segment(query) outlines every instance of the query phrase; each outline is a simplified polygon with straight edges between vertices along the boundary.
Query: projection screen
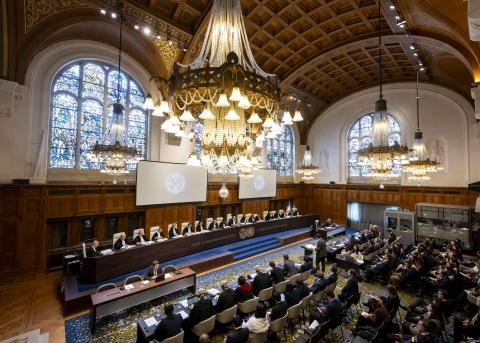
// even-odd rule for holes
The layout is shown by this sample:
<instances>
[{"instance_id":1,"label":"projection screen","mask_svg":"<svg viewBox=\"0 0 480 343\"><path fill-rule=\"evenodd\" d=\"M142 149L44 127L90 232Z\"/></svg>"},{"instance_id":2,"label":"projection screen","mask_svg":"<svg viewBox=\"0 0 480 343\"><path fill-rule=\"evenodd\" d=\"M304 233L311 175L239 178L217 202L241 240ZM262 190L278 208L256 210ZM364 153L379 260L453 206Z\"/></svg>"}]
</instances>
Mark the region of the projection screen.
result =
<instances>
[{"instance_id":1,"label":"projection screen","mask_svg":"<svg viewBox=\"0 0 480 343\"><path fill-rule=\"evenodd\" d=\"M148 161L139 161L137 166L136 201L136 206L150 205L206 201L207 185L207 171L202 167L195 167L178 164Z\"/></svg>"},{"instance_id":2,"label":"projection screen","mask_svg":"<svg viewBox=\"0 0 480 343\"><path fill-rule=\"evenodd\" d=\"M272 197L276 196L276 170L259 170L253 171L253 177L239 177L239 199L254 198L268 197Z\"/></svg>"}]
</instances>

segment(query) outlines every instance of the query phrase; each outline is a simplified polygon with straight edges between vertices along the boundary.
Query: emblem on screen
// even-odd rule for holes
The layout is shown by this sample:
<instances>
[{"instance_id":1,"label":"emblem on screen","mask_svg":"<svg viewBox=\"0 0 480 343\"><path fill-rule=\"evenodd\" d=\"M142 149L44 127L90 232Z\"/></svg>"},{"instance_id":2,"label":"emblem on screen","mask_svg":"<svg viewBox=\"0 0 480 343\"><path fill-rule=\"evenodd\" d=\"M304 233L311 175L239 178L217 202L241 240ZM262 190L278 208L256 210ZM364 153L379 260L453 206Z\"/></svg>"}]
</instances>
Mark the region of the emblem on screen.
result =
<instances>
[{"instance_id":1,"label":"emblem on screen","mask_svg":"<svg viewBox=\"0 0 480 343\"><path fill-rule=\"evenodd\" d=\"M263 176L261 175L257 175L254 180L254 188L258 191L262 191L264 188L265 184L265 180Z\"/></svg>"},{"instance_id":2,"label":"emblem on screen","mask_svg":"<svg viewBox=\"0 0 480 343\"><path fill-rule=\"evenodd\" d=\"M254 236L255 232L255 231L254 227L248 227L240 229L239 234L239 238L243 240L244 239L249 238Z\"/></svg>"},{"instance_id":3,"label":"emblem on screen","mask_svg":"<svg viewBox=\"0 0 480 343\"><path fill-rule=\"evenodd\" d=\"M184 191L186 185L186 181L184 177L181 174L175 173L168 175L165 180L165 186L167 190L170 194L178 194Z\"/></svg>"}]
</instances>

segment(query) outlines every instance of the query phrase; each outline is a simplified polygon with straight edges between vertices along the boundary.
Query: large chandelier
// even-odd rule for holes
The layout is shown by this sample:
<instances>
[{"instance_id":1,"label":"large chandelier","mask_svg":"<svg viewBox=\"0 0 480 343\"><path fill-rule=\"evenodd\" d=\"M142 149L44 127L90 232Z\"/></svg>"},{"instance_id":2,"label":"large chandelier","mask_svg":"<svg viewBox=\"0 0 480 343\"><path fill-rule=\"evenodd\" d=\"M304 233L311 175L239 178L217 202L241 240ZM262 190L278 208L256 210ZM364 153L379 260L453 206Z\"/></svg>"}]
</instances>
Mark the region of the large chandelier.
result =
<instances>
[{"instance_id":1,"label":"large chandelier","mask_svg":"<svg viewBox=\"0 0 480 343\"><path fill-rule=\"evenodd\" d=\"M281 133L280 121L277 115L282 94L275 75L266 73L256 63L248 41L239 0L214 0L204 40L199 50L199 54L193 62L186 65L175 63L171 79L161 81L168 91L155 105L152 96L147 96L145 107L153 110L153 115L169 115L161 127L165 132L192 138L195 121L203 121L203 133L200 142L203 154L196 156L193 152L187 163L191 165L202 165L211 173L251 175L251 171L262 165L256 150L263 145L264 138L274 138ZM283 115L282 120L285 125L290 125L294 122L304 120L298 107L293 116L287 109Z\"/></svg>"},{"instance_id":2,"label":"large chandelier","mask_svg":"<svg viewBox=\"0 0 480 343\"><path fill-rule=\"evenodd\" d=\"M117 98L116 102L113 106L112 120L111 125L108 130L104 133L100 143L97 141L96 143L87 154L87 159L93 163L98 163L102 166L100 172L114 176L113 184L117 184L117 177L129 173L128 165L136 164L140 157L136 148L132 147L128 147L127 140L127 134L125 128L124 108L120 102L120 89L122 41L122 30L123 18L120 10L120 19L119 48L118 61L117 84L116 94Z\"/></svg>"},{"instance_id":3,"label":"large chandelier","mask_svg":"<svg viewBox=\"0 0 480 343\"><path fill-rule=\"evenodd\" d=\"M370 167L370 172L368 176L381 180L385 180L393 178L398 178L400 175L394 172L394 165L404 165L409 163L408 156L409 150L407 146L401 145L396 140L391 146L389 142L389 129L387 109L387 101L383 99L382 84L382 42L381 19L381 2L379 2L378 11L379 41L379 98L375 104L375 111L373 121L373 142L368 145L368 147L359 150L358 153L360 163Z\"/></svg>"},{"instance_id":4,"label":"large chandelier","mask_svg":"<svg viewBox=\"0 0 480 343\"><path fill-rule=\"evenodd\" d=\"M306 150L305 150L303 159L300 165L297 169L296 171L300 176L301 174L302 180L308 181L314 180L314 175L319 173L322 171L314 164L312 155L308 145L307 147L306 145Z\"/></svg>"},{"instance_id":5,"label":"large chandelier","mask_svg":"<svg viewBox=\"0 0 480 343\"><path fill-rule=\"evenodd\" d=\"M437 161L430 159L429 154L423 140L423 134L420 128L420 118L419 103L420 99L419 94L419 72L417 68L416 91L416 103L417 125L417 129L414 138L413 146L410 152L409 161L409 165L403 170L409 174L408 179L414 181L425 181L430 180L429 174L434 173L442 169Z\"/></svg>"}]
</instances>

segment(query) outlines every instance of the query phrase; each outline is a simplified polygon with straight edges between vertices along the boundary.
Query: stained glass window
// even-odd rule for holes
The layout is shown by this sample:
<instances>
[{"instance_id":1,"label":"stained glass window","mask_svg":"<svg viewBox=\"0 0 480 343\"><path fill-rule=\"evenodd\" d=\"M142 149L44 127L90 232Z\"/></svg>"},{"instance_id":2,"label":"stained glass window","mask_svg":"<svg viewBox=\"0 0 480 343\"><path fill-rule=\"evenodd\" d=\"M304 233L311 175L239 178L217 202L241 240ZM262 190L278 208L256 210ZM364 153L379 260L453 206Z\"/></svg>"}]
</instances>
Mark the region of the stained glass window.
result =
<instances>
[{"instance_id":1,"label":"stained glass window","mask_svg":"<svg viewBox=\"0 0 480 343\"><path fill-rule=\"evenodd\" d=\"M101 141L103 136L110 129L112 114L112 105L117 101L117 83L120 78L120 101L125 108L124 116L128 145L137 148L141 157L145 158L147 127L147 114L143 107L145 96L138 83L125 73L120 73L120 77L116 68L107 64L91 61L83 61L70 64L61 70L54 79L52 88L51 109L50 117L51 119L49 168L66 168L99 169L99 164L89 162L86 158L86 154L97 141Z\"/></svg>"},{"instance_id":2,"label":"stained glass window","mask_svg":"<svg viewBox=\"0 0 480 343\"><path fill-rule=\"evenodd\" d=\"M294 155L293 148L294 150L293 134L291 128L288 126L281 124L282 133L275 139L266 139L267 156L266 157L266 167L269 169L277 169L277 176L293 176L293 165Z\"/></svg>"},{"instance_id":3,"label":"stained glass window","mask_svg":"<svg viewBox=\"0 0 480 343\"><path fill-rule=\"evenodd\" d=\"M371 113L363 116L353 124L348 133L347 150L349 171L349 176L356 177L361 177L369 174L370 170L369 166L359 165L358 154L357 155L358 150L368 147L369 144L373 142L373 119L375 114ZM392 116L388 114L389 136L389 145L393 145L395 141L400 142L401 133L400 130L400 126L397 120ZM397 174L401 173L399 166L395 166L393 171Z\"/></svg>"}]
</instances>

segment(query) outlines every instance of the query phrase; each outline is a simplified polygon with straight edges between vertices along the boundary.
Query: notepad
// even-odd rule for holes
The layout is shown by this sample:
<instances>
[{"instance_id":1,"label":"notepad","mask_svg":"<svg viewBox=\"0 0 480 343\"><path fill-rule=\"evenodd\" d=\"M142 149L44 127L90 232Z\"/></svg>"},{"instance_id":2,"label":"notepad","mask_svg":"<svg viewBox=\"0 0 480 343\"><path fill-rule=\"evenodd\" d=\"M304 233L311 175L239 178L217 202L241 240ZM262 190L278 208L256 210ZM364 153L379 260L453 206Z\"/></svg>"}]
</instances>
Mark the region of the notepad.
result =
<instances>
[{"instance_id":1,"label":"notepad","mask_svg":"<svg viewBox=\"0 0 480 343\"><path fill-rule=\"evenodd\" d=\"M129 284L127 285L125 285L124 289L125 287L125 290L133 289L135 287L133 285Z\"/></svg>"},{"instance_id":2,"label":"notepad","mask_svg":"<svg viewBox=\"0 0 480 343\"><path fill-rule=\"evenodd\" d=\"M188 318L188 314L184 311L180 311L179 313L182 317L182 319L184 319Z\"/></svg>"},{"instance_id":3,"label":"notepad","mask_svg":"<svg viewBox=\"0 0 480 343\"><path fill-rule=\"evenodd\" d=\"M149 280L145 280L144 279L143 284L147 284L151 282Z\"/></svg>"},{"instance_id":4,"label":"notepad","mask_svg":"<svg viewBox=\"0 0 480 343\"><path fill-rule=\"evenodd\" d=\"M150 317L145 320L145 324L149 327L153 326L158 324L157 319L156 321L155 317Z\"/></svg>"},{"instance_id":5,"label":"notepad","mask_svg":"<svg viewBox=\"0 0 480 343\"><path fill-rule=\"evenodd\" d=\"M309 250L314 250L317 248L315 246L311 244L307 244L306 246L305 244L305 248L307 248Z\"/></svg>"},{"instance_id":6,"label":"notepad","mask_svg":"<svg viewBox=\"0 0 480 343\"><path fill-rule=\"evenodd\" d=\"M186 300L183 300L179 301L179 304L183 307L185 308L188 307L188 300L184 299Z\"/></svg>"},{"instance_id":7,"label":"notepad","mask_svg":"<svg viewBox=\"0 0 480 343\"><path fill-rule=\"evenodd\" d=\"M167 278L171 278L172 276L172 274L170 273L166 273L165 276L166 280Z\"/></svg>"},{"instance_id":8,"label":"notepad","mask_svg":"<svg viewBox=\"0 0 480 343\"><path fill-rule=\"evenodd\" d=\"M316 320L315 320L310 324L309 329L311 330L315 330L319 325L318 321Z\"/></svg>"},{"instance_id":9,"label":"notepad","mask_svg":"<svg viewBox=\"0 0 480 343\"><path fill-rule=\"evenodd\" d=\"M213 296L215 296L221 293L221 291L217 289L213 288L212 288L208 290L207 289L207 293Z\"/></svg>"}]
</instances>

